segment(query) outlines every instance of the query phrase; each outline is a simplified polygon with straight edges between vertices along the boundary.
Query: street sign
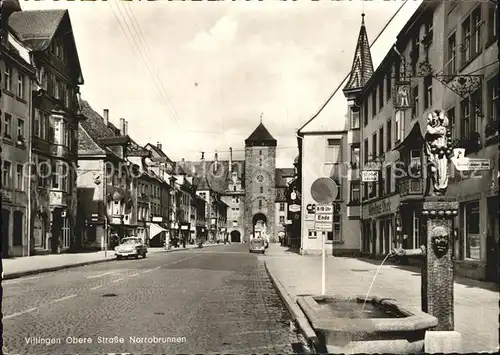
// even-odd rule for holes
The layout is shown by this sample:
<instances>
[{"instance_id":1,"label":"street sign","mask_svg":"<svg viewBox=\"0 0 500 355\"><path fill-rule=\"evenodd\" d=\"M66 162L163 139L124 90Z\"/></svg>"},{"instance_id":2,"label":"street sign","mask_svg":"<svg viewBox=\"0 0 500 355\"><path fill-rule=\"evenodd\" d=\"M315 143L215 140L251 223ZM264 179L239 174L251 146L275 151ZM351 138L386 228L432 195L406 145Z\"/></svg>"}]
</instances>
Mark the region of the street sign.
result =
<instances>
[{"instance_id":1,"label":"street sign","mask_svg":"<svg viewBox=\"0 0 500 355\"><path fill-rule=\"evenodd\" d=\"M301 206L296 204L293 204L289 206L289 211L292 212L299 212L301 210Z\"/></svg>"},{"instance_id":2,"label":"street sign","mask_svg":"<svg viewBox=\"0 0 500 355\"><path fill-rule=\"evenodd\" d=\"M337 199L339 189L335 181L327 177L322 177L324 178L319 178L314 181L311 187L311 194L313 199L318 203L327 204L332 202Z\"/></svg>"},{"instance_id":3,"label":"street sign","mask_svg":"<svg viewBox=\"0 0 500 355\"><path fill-rule=\"evenodd\" d=\"M362 182L378 182L379 172L375 170L363 170L362 173Z\"/></svg>"},{"instance_id":4,"label":"street sign","mask_svg":"<svg viewBox=\"0 0 500 355\"><path fill-rule=\"evenodd\" d=\"M333 223L333 214L316 214L315 217L315 222L322 222L329 223Z\"/></svg>"},{"instance_id":5,"label":"street sign","mask_svg":"<svg viewBox=\"0 0 500 355\"><path fill-rule=\"evenodd\" d=\"M491 170L491 161L488 159L460 158L462 159L458 159L452 160L455 166L458 171Z\"/></svg>"},{"instance_id":6,"label":"street sign","mask_svg":"<svg viewBox=\"0 0 500 355\"><path fill-rule=\"evenodd\" d=\"M331 205L318 205L316 206L315 207L315 213L318 214L333 214L333 206Z\"/></svg>"},{"instance_id":7,"label":"street sign","mask_svg":"<svg viewBox=\"0 0 500 355\"><path fill-rule=\"evenodd\" d=\"M316 222L315 223L315 230L320 231L328 232L332 232L333 231L332 227L332 223Z\"/></svg>"}]
</instances>

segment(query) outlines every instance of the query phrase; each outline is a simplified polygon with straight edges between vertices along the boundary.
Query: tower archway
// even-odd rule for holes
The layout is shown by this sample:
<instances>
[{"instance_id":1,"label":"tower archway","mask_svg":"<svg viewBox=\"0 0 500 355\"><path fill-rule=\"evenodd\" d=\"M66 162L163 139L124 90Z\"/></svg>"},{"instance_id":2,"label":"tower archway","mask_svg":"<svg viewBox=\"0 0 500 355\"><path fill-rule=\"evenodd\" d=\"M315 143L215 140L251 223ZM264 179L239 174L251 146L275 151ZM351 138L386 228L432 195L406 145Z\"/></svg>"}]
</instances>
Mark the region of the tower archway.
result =
<instances>
[{"instance_id":1,"label":"tower archway","mask_svg":"<svg viewBox=\"0 0 500 355\"><path fill-rule=\"evenodd\" d=\"M262 237L266 234L268 226L267 225L267 218L265 214L261 213L256 213L258 214L255 214L252 220L252 226L253 236L254 238L259 236Z\"/></svg>"},{"instance_id":2,"label":"tower archway","mask_svg":"<svg viewBox=\"0 0 500 355\"><path fill-rule=\"evenodd\" d=\"M240 243L241 241L241 234L238 230L234 230L230 233L231 243Z\"/></svg>"}]
</instances>

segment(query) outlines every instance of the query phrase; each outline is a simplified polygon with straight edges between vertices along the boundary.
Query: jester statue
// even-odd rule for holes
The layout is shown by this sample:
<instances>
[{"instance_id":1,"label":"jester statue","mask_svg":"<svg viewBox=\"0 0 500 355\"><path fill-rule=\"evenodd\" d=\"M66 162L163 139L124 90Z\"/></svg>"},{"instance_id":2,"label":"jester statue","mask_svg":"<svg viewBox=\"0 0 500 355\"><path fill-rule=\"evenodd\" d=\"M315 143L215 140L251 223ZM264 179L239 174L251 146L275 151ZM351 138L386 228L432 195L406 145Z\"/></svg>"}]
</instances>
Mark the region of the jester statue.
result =
<instances>
[{"instance_id":1,"label":"jester statue","mask_svg":"<svg viewBox=\"0 0 500 355\"><path fill-rule=\"evenodd\" d=\"M433 188L432 195L436 196L440 196L444 195L448 186L448 165L453 153L451 146L451 133L448 128L449 122L443 110L435 110L428 114L425 139L425 145L431 183Z\"/></svg>"}]
</instances>

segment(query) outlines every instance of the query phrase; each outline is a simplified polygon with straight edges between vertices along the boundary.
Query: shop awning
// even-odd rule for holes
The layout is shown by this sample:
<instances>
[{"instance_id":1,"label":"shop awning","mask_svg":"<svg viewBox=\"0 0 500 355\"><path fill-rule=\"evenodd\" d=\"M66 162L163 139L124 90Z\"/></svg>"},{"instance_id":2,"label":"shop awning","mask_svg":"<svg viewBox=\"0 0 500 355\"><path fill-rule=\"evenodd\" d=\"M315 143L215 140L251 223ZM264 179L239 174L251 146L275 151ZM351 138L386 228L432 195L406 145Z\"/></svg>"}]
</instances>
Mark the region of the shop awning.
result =
<instances>
[{"instance_id":1,"label":"shop awning","mask_svg":"<svg viewBox=\"0 0 500 355\"><path fill-rule=\"evenodd\" d=\"M151 223L150 226L150 238L152 238L160 233L164 231L166 231L168 230L155 223Z\"/></svg>"}]
</instances>

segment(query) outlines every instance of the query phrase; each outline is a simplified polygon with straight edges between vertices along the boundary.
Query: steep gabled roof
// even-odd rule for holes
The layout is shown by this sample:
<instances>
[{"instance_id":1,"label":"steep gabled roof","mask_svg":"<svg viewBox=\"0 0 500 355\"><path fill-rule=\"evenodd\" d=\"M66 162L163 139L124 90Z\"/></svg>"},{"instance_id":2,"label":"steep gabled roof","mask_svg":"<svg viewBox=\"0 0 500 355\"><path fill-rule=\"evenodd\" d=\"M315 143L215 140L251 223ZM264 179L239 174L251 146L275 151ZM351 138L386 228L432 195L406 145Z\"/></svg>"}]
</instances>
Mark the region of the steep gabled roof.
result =
<instances>
[{"instance_id":1,"label":"steep gabled roof","mask_svg":"<svg viewBox=\"0 0 500 355\"><path fill-rule=\"evenodd\" d=\"M23 43L34 51L45 51L50 45L51 41L63 22L66 21L68 27L71 29L72 27L68 10L32 10L30 11L22 11L14 12L9 18L8 22L9 26ZM75 39L72 31L66 31L65 35L70 36L69 40L73 51L70 56L75 61L76 69L78 72L78 84L84 84L81 66L79 60Z\"/></svg>"},{"instance_id":2,"label":"steep gabled roof","mask_svg":"<svg viewBox=\"0 0 500 355\"><path fill-rule=\"evenodd\" d=\"M357 43L350 76L343 90L345 92L362 89L374 71L370 48L364 21L364 14L362 14L362 21Z\"/></svg>"},{"instance_id":3,"label":"steep gabled roof","mask_svg":"<svg viewBox=\"0 0 500 355\"><path fill-rule=\"evenodd\" d=\"M267 129L261 122L249 137L245 141L245 146L276 146L277 142Z\"/></svg>"}]
</instances>

